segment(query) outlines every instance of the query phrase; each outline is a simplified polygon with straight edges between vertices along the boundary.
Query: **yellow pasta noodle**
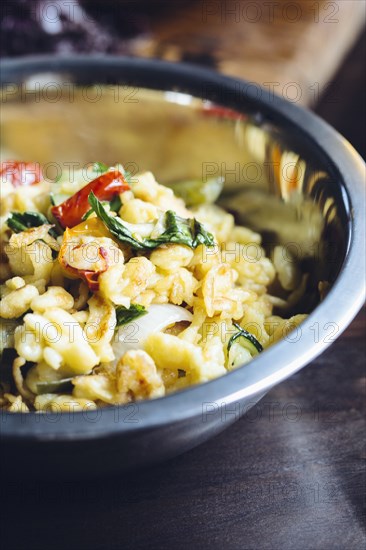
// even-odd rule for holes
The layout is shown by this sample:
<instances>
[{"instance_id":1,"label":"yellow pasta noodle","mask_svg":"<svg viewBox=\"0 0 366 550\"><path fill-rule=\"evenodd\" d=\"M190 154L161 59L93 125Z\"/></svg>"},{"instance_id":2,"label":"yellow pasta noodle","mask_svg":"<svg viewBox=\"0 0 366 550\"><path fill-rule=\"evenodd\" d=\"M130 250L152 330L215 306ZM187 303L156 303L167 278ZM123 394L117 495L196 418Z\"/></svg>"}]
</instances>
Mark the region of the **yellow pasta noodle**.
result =
<instances>
[{"instance_id":1,"label":"yellow pasta noodle","mask_svg":"<svg viewBox=\"0 0 366 550\"><path fill-rule=\"evenodd\" d=\"M0 236L3 248L1 259L1 313L2 362L13 361L12 380L0 380L0 407L11 412L44 411L67 412L160 397L192 385L212 380L249 361L264 348L284 337L304 320L304 314L286 320L276 314L296 305L305 291L307 277L281 246L275 247L271 256L267 256L259 234L246 227L236 225L233 216L215 204L201 204L190 208L168 187L159 184L150 172L139 174L129 184L122 165L109 168L98 163L98 172L87 177L80 172L72 183L64 174L56 185L40 180L31 185L13 187L10 180L4 185ZM97 196L102 176L108 179L110 171L122 185L107 201Z\"/></svg>"}]
</instances>

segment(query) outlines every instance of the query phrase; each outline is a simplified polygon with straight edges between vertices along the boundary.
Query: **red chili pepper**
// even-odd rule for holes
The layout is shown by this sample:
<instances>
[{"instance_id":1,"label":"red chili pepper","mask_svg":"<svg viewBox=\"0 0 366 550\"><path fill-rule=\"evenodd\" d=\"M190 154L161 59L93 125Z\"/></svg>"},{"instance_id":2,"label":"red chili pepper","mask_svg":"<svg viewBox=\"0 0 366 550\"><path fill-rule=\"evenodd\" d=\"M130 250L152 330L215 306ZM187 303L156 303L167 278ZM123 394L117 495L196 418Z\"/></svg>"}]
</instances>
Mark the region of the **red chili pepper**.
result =
<instances>
[{"instance_id":1,"label":"red chili pepper","mask_svg":"<svg viewBox=\"0 0 366 550\"><path fill-rule=\"evenodd\" d=\"M42 173L40 164L35 162L13 161L3 161L0 166L0 172L1 182L9 182L16 188L22 186L29 186L38 183L42 180Z\"/></svg>"},{"instance_id":2,"label":"red chili pepper","mask_svg":"<svg viewBox=\"0 0 366 550\"><path fill-rule=\"evenodd\" d=\"M110 171L100 176L92 181L68 199L59 205L55 206L51 209L52 213L63 228L69 227L70 228L80 223L84 214L90 209L88 197L92 191L98 199L102 201L109 201L116 195L130 188L123 176L119 171Z\"/></svg>"}]
</instances>

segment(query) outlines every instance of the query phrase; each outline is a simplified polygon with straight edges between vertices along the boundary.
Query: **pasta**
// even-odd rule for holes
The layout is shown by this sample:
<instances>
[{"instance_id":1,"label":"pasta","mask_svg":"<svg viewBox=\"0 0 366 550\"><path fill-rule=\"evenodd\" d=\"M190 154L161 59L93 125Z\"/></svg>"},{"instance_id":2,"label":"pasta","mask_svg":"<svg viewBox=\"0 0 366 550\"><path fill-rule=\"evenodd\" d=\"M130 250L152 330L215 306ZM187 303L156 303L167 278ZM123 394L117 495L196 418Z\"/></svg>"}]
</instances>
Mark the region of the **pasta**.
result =
<instances>
[{"instance_id":1,"label":"pasta","mask_svg":"<svg viewBox=\"0 0 366 550\"><path fill-rule=\"evenodd\" d=\"M302 322L304 314L287 319L273 315L273 306L283 307L287 299L295 303L303 292L306 278L279 245L267 258L259 234L235 224L233 216L216 205L208 203L190 207L168 187L159 184L151 173L141 173L130 182L121 164L110 168L97 162L88 182L80 174L73 185L64 177L56 184L42 180L41 172L32 180L21 177L27 168L27 163L10 162L2 164L1 259L1 332L0 407L11 412L80 410L161 397L169 393L219 377L251 360L254 356ZM270 294L276 286L281 289L280 296Z\"/></svg>"}]
</instances>

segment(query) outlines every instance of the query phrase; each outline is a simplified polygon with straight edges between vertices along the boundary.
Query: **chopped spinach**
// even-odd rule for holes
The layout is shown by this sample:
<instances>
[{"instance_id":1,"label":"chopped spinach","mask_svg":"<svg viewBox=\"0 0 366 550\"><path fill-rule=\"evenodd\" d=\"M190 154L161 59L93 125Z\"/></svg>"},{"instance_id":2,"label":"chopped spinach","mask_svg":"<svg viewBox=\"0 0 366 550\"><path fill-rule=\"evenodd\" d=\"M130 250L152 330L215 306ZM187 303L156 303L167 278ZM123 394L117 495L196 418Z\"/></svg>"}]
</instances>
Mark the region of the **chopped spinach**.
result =
<instances>
[{"instance_id":1,"label":"chopped spinach","mask_svg":"<svg viewBox=\"0 0 366 550\"><path fill-rule=\"evenodd\" d=\"M27 211L22 213L18 212L12 212L7 220L7 224L12 231L16 233L22 232L28 229L41 226L45 224L49 224L49 221L43 214L36 212ZM53 237L57 239L58 235L54 228L50 228L48 233Z\"/></svg>"},{"instance_id":2,"label":"chopped spinach","mask_svg":"<svg viewBox=\"0 0 366 550\"><path fill-rule=\"evenodd\" d=\"M163 244L172 243L187 245L191 248L195 248L201 244L208 246L214 246L215 243L213 235L206 230L202 224L195 219L185 219L180 217L174 212L170 210L165 213L165 231L159 236L153 239L149 238L145 238L140 241L135 238L131 232L118 217L110 216L101 203L92 192L89 195L89 202L95 212L109 230L119 241L129 245L135 250L140 251L152 250Z\"/></svg>"},{"instance_id":3,"label":"chopped spinach","mask_svg":"<svg viewBox=\"0 0 366 550\"><path fill-rule=\"evenodd\" d=\"M131 304L129 309L123 306L116 306L116 312L117 322L116 327L119 327L132 321L143 315L147 314L147 310L144 306L137 304Z\"/></svg>"},{"instance_id":4,"label":"chopped spinach","mask_svg":"<svg viewBox=\"0 0 366 550\"><path fill-rule=\"evenodd\" d=\"M114 198L110 201L110 210L114 212L118 213L122 205L122 203L119 194L116 194Z\"/></svg>"},{"instance_id":5,"label":"chopped spinach","mask_svg":"<svg viewBox=\"0 0 366 550\"><path fill-rule=\"evenodd\" d=\"M99 173L97 174L100 175L108 171L108 169L109 169L107 165L101 162L95 162L93 165L93 172Z\"/></svg>"}]
</instances>

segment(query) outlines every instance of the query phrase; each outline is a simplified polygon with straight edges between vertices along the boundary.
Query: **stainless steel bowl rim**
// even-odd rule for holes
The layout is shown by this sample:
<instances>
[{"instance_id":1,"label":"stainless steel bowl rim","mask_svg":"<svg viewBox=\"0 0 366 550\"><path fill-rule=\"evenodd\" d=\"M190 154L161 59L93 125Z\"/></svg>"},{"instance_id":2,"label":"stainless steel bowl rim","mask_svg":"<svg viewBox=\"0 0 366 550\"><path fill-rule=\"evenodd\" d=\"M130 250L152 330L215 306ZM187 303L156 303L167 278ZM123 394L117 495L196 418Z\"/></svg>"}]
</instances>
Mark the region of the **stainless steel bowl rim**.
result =
<instances>
[{"instance_id":1,"label":"stainless steel bowl rim","mask_svg":"<svg viewBox=\"0 0 366 550\"><path fill-rule=\"evenodd\" d=\"M311 112L272 94L263 88L259 99L256 90L245 81L224 76L213 71L188 64L177 64L163 61L98 55L94 56L76 56L72 58L41 56L2 60L1 65L1 85L8 84L34 73L69 71L76 74L95 67L96 83L100 72L112 72L119 83L134 82L145 88L160 90L178 89L204 99L202 84L210 85L211 99L225 91L229 98L219 103L239 111L250 106L276 123L296 131L303 139L310 140L338 174L345 187L344 200L349 202L349 220L350 236L347 254L341 270L330 292L301 325L301 338L295 343L283 340L269 348L247 365L214 380L159 399L139 402L135 405L103 408L95 415L78 412L61 414L51 419L48 414L0 412L0 432L4 439L54 440L61 441L90 438L113 437L124 432L139 431L167 424L173 424L199 415L222 406L230 415L230 405L266 392L272 387L296 372L325 350L332 343L327 341L324 326L330 322L335 323L338 338L365 302L365 218L366 206L365 163L348 142L329 125ZM315 343L312 326L316 321L320 329L319 343ZM234 96L238 83L244 85L241 97Z\"/></svg>"}]
</instances>

